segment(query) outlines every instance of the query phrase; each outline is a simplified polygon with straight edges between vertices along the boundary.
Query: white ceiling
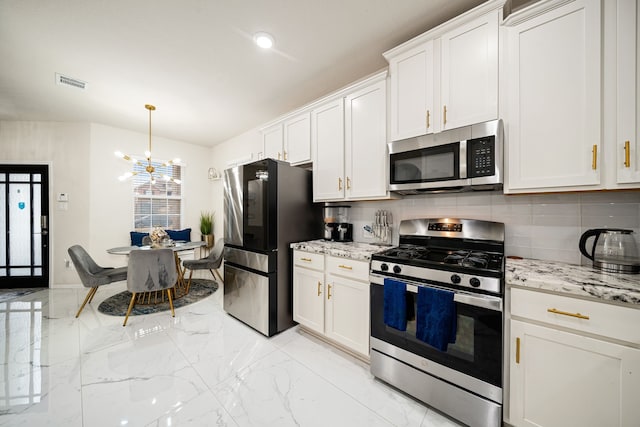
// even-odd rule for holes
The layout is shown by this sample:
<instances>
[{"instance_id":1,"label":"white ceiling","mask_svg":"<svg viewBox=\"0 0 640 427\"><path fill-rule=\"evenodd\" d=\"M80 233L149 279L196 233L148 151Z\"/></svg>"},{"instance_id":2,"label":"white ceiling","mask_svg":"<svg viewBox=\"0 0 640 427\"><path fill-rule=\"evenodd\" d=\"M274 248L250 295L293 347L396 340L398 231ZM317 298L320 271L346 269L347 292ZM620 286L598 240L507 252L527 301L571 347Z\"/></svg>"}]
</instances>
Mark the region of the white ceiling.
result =
<instances>
[{"instance_id":1,"label":"white ceiling","mask_svg":"<svg viewBox=\"0 0 640 427\"><path fill-rule=\"evenodd\" d=\"M142 132L148 131L148 113L143 104L153 104L158 108L153 114L153 135L211 146L253 128L385 67L383 52L479 4L481 0L57 0L0 0L0 120L94 122ZM267 31L275 37L275 49L266 52L253 44L252 35L259 31ZM89 83L84 91L54 83L56 72Z\"/></svg>"}]
</instances>

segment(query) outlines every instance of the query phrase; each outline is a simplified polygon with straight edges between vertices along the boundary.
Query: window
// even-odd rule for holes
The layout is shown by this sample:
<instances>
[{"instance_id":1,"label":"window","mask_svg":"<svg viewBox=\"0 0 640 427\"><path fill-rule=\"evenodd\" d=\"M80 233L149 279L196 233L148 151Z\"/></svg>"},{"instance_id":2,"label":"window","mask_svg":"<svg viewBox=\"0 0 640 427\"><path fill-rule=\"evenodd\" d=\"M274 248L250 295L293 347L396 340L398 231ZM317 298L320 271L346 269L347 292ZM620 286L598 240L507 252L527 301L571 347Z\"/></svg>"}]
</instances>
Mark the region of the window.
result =
<instances>
[{"instance_id":1,"label":"window","mask_svg":"<svg viewBox=\"0 0 640 427\"><path fill-rule=\"evenodd\" d=\"M134 231L147 232L154 227L161 227L165 229L181 229L182 219L182 193L181 185L161 177L165 175L177 180L182 180L182 165L163 165L159 162L151 162L155 170L155 182L151 182L150 176L145 170L146 165L133 165L133 172L137 174L132 177L134 200Z\"/></svg>"}]
</instances>

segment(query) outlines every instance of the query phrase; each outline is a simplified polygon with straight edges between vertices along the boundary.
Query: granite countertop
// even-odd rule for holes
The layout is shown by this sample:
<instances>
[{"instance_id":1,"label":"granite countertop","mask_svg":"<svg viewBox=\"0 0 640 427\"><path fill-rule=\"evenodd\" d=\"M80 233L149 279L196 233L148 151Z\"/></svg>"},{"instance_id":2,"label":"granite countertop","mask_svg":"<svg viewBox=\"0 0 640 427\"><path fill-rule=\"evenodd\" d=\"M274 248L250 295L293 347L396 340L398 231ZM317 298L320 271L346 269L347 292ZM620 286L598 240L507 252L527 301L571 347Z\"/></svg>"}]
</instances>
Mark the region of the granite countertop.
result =
<instances>
[{"instance_id":1,"label":"granite countertop","mask_svg":"<svg viewBox=\"0 0 640 427\"><path fill-rule=\"evenodd\" d=\"M578 296L585 297L633 306L640 309L640 274L609 273L586 266L573 265L559 262L528 259L515 259L507 258L505 276L506 284L523 287L551 291L569 296Z\"/></svg>"},{"instance_id":2,"label":"granite countertop","mask_svg":"<svg viewBox=\"0 0 640 427\"><path fill-rule=\"evenodd\" d=\"M372 254L389 248L391 246L386 246L356 242L337 242L320 239L311 241L293 243L289 246L295 250L300 250L308 252L326 254L333 256L364 261L370 261Z\"/></svg>"}]
</instances>

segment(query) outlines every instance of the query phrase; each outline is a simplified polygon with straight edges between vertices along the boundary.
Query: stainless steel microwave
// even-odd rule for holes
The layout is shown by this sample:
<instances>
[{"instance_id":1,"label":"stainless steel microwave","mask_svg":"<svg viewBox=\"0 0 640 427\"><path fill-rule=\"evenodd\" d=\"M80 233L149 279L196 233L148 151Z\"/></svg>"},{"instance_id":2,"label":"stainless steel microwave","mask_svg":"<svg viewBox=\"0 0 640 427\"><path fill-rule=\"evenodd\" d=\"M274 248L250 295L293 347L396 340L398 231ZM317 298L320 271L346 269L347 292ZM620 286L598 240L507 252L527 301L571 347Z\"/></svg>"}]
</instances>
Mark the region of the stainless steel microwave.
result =
<instances>
[{"instance_id":1,"label":"stainless steel microwave","mask_svg":"<svg viewBox=\"0 0 640 427\"><path fill-rule=\"evenodd\" d=\"M389 190L401 194L418 194L426 192L488 190L502 189L503 183L503 161L504 135L502 119L490 121L418 137L388 143L389 148L390 168Z\"/></svg>"}]
</instances>

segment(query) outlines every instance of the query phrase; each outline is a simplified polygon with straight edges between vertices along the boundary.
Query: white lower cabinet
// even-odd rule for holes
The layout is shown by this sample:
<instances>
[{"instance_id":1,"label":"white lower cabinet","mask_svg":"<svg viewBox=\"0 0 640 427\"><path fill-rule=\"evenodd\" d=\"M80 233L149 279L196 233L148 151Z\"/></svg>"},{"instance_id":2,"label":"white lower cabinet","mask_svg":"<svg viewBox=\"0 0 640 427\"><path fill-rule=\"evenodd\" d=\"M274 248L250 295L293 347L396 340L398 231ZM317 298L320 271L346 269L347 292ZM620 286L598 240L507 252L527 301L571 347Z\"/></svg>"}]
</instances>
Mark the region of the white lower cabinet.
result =
<instances>
[{"instance_id":1,"label":"white lower cabinet","mask_svg":"<svg viewBox=\"0 0 640 427\"><path fill-rule=\"evenodd\" d=\"M636 327L624 326L627 321L640 322L640 310L518 289L512 296L512 309L510 325L510 423L515 426L581 426L634 426L640 419L640 407L638 399L640 392L640 343L637 339ZM607 328L611 329L611 336L629 339L628 346L624 341L612 340L607 332ZM600 336L596 333L608 334Z\"/></svg>"},{"instance_id":2,"label":"white lower cabinet","mask_svg":"<svg viewBox=\"0 0 640 427\"><path fill-rule=\"evenodd\" d=\"M314 331L320 333L324 333L324 272L296 266L294 267L293 284L293 317L295 321Z\"/></svg>"},{"instance_id":3,"label":"white lower cabinet","mask_svg":"<svg viewBox=\"0 0 640 427\"><path fill-rule=\"evenodd\" d=\"M294 250L293 293L293 317L301 326L320 335L328 340L365 358L369 358L369 285L368 278L369 266L368 262L315 254Z\"/></svg>"}]
</instances>

